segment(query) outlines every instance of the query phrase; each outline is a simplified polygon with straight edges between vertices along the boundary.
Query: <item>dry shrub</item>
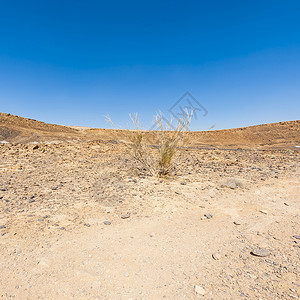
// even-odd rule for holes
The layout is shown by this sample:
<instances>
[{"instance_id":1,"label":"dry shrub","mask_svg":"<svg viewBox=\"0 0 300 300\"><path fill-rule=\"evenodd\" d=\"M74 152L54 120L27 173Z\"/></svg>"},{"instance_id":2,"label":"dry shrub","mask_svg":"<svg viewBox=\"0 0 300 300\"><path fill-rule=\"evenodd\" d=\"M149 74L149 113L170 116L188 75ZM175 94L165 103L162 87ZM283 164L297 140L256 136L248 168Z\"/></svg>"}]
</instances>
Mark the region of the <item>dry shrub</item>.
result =
<instances>
[{"instance_id":1,"label":"dry shrub","mask_svg":"<svg viewBox=\"0 0 300 300\"><path fill-rule=\"evenodd\" d=\"M119 130L118 133L123 133L123 138L118 140L124 144L128 149L131 156L139 163L142 168L153 176L165 176L170 174L174 168L173 159L178 149L184 145L184 134L188 131L192 115L186 111L183 115L175 120L172 118L167 119L161 112L154 116L154 122L156 130L152 131L146 131L141 129L138 114L130 115L131 120L136 130ZM105 118L116 128L116 127L109 116Z\"/></svg>"}]
</instances>

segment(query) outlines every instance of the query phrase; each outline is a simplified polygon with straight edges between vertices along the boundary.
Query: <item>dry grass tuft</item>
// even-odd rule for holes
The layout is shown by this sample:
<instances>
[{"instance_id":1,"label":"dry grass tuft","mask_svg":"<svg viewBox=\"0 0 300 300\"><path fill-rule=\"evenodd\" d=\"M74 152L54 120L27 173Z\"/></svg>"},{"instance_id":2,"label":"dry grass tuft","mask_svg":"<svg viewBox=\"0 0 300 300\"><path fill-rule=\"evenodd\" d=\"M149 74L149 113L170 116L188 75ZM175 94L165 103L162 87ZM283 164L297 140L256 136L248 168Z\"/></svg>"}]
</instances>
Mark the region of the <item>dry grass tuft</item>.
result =
<instances>
[{"instance_id":1,"label":"dry grass tuft","mask_svg":"<svg viewBox=\"0 0 300 300\"><path fill-rule=\"evenodd\" d=\"M175 121L172 118L166 119L161 112L154 116L154 122L156 129L155 131L145 131L141 129L138 114L130 115L131 120L135 128L135 131L125 131L122 139L117 139L127 147L132 158L138 162L142 169L146 171L152 175L157 177L169 175L174 169L173 159L178 149L184 145L184 135L186 131L188 131L191 120L192 114L189 114L187 110L182 116ZM109 116L106 116L107 121L117 128L114 124ZM119 133L123 131L118 131Z\"/></svg>"}]
</instances>

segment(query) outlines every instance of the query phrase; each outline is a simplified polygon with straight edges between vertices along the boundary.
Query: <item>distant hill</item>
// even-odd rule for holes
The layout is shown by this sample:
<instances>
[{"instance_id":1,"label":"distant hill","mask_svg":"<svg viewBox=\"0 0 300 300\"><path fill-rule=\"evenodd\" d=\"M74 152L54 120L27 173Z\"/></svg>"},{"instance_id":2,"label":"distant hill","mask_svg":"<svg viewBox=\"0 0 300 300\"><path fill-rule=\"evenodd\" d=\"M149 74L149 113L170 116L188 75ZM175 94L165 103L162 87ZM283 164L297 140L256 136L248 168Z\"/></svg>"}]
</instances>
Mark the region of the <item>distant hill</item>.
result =
<instances>
[{"instance_id":1,"label":"distant hill","mask_svg":"<svg viewBox=\"0 0 300 300\"><path fill-rule=\"evenodd\" d=\"M222 130L191 132L187 132L187 145L192 147L211 148L267 148L300 149L294 146L300 146L300 120L290 121L239 128ZM46 123L9 114L0 113L0 142L19 143L50 142L79 141L104 140L109 141L114 139L113 130L107 129L93 129L86 127L71 127Z\"/></svg>"},{"instance_id":2,"label":"distant hill","mask_svg":"<svg viewBox=\"0 0 300 300\"><path fill-rule=\"evenodd\" d=\"M64 140L70 137L71 139L75 137L77 132L76 130L65 126L50 124L35 120L21 117L15 115L0 113L0 141L5 141L15 143L24 143L46 141L56 139L60 140Z\"/></svg>"},{"instance_id":3,"label":"distant hill","mask_svg":"<svg viewBox=\"0 0 300 300\"><path fill-rule=\"evenodd\" d=\"M226 148L230 147L254 148L252 147L261 148L298 148L294 146L300 146L300 119L295 121L289 121L251 126L247 127L213 131L191 132L189 138L192 144L199 146L209 145L222 147L225 146Z\"/></svg>"}]
</instances>

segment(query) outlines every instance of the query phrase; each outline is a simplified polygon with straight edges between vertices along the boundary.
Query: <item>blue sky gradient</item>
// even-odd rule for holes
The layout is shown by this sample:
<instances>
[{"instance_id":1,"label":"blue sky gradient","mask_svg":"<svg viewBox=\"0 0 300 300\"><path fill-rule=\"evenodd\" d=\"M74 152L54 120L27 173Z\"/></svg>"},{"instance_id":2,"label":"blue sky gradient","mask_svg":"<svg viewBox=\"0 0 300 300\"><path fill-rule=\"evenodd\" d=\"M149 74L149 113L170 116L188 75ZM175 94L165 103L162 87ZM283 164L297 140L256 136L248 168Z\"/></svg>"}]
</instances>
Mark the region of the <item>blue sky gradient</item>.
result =
<instances>
[{"instance_id":1,"label":"blue sky gradient","mask_svg":"<svg viewBox=\"0 0 300 300\"><path fill-rule=\"evenodd\" d=\"M145 128L150 128L152 117L158 110L165 112L187 91L191 92L208 111L207 116L192 121L192 130L206 130L215 124L215 129L238 127L265 123L299 119L300 105L300 2L296 0L278 1L162 1L94 1L90 0L80 1L21 1L11 0L0 2L0 111L19 115L57 124L99 127L111 127L105 122L104 115L109 114L115 122L125 127L130 127L128 113L139 112Z\"/></svg>"}]
</instances>

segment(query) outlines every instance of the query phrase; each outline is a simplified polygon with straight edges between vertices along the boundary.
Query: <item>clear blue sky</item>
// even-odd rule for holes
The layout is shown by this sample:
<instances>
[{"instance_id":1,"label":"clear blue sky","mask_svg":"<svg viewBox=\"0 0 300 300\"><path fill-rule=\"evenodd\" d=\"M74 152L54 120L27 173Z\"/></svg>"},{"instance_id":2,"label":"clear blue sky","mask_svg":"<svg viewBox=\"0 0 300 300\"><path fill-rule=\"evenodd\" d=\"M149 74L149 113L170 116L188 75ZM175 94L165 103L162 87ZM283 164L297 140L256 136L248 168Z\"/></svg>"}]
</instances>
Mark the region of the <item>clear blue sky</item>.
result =
<instances>
[{"instance_id":1,"label":"clear blue sky","mask_svg":"<svg viewBox=\"0 0 300 300\"><path fill-rule=\"evenodd\" d=\"M208 111L207 116L192 121L192 130L204 130L216 123L215 129L245 126L256 124L299 119L300 111L300 0L224 1L102 1L98 0L24 1L9 0L0 2L0 111L58 124L100 127L109 127L103 116L108 112L114 121L127 128L129 112L139 112L145 128L151 126L152 115L159 110L166 112L185 91L190 91Z\"/></svg>"}]
</instances>

